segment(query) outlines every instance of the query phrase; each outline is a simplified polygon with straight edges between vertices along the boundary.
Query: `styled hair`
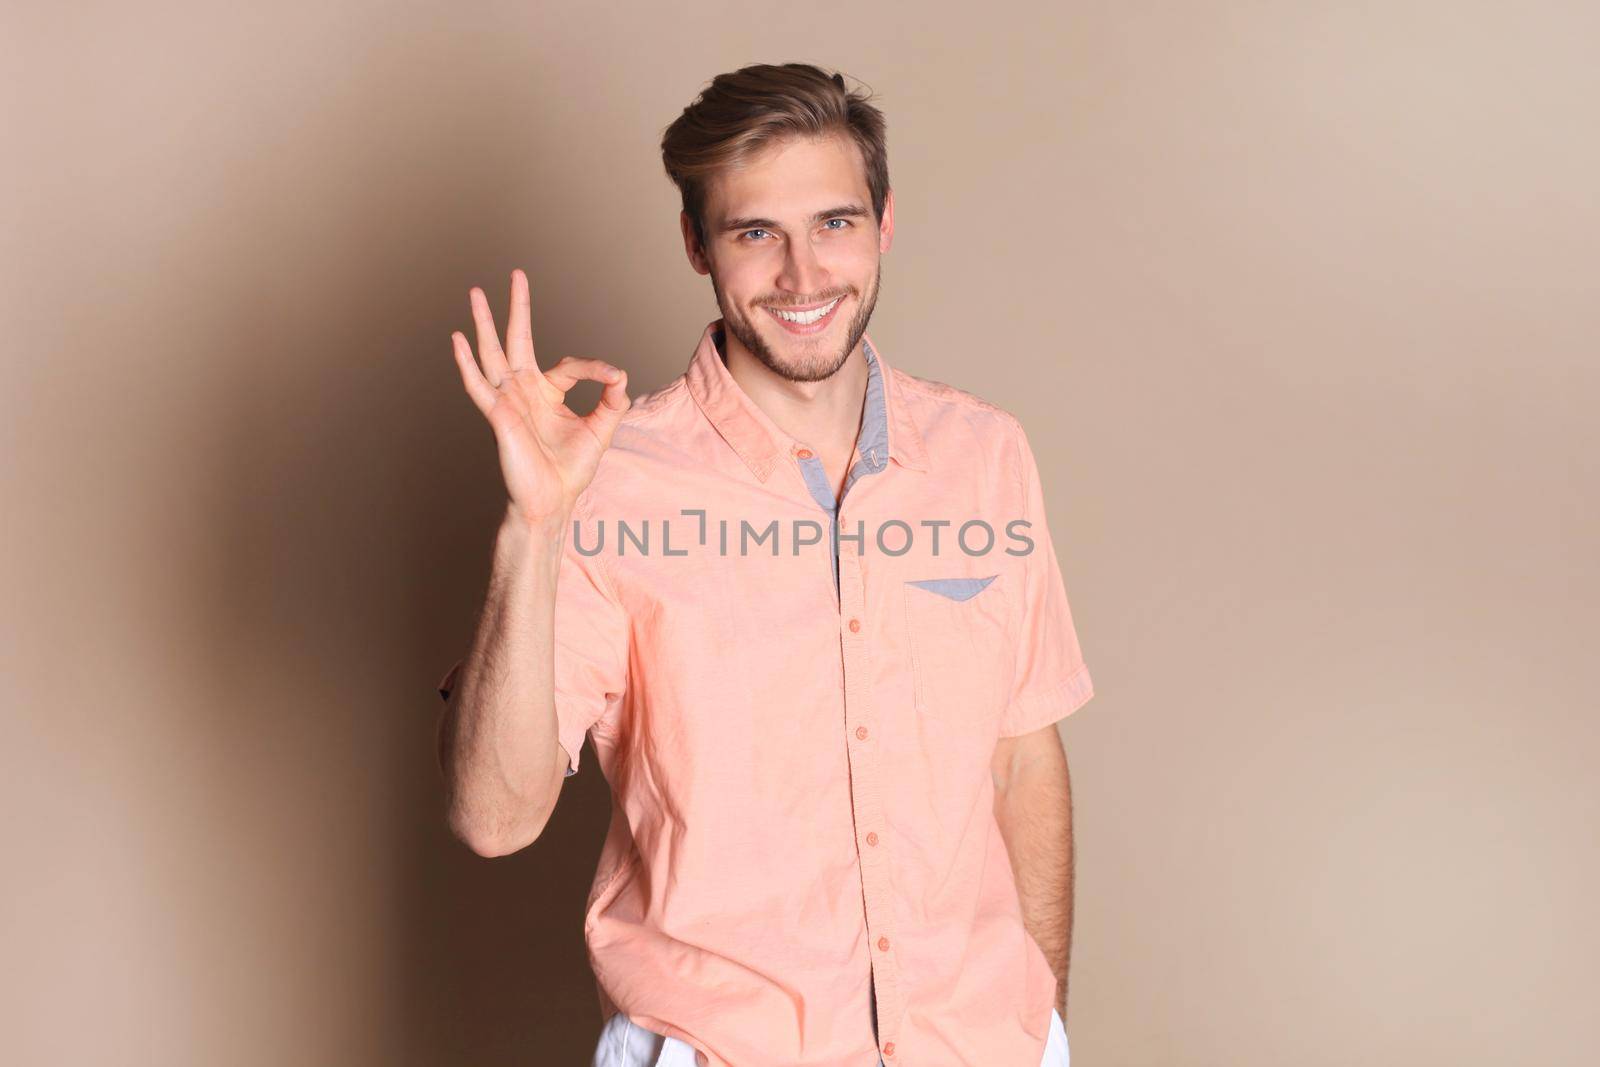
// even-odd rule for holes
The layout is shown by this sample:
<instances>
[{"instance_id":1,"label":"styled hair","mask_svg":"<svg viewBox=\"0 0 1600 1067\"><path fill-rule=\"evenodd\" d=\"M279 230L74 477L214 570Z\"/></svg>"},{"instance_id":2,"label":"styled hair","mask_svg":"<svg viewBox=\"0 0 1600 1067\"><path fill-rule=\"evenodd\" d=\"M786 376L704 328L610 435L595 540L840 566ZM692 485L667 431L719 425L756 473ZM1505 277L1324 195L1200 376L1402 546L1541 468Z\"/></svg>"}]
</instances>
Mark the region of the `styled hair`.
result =
<instances>
[{"instance_id":1,"label":"styled hair","mask_svg":"<svg viewBox=\"0 0 1600 1067\"><path fill-rule=\"evenodd\" d=\"M869 102L871 94L847 90L844 77L804 63L755 64L716 77L664 132L661 145L665 171L681 192L682 203L702 248L707 244L704 214L709 179L725 168L738 166L769 146L790 137L848 136L860 149L875 218L881 223L888 185L886 125L883 113Z\"/></svg>"}]
</instances>

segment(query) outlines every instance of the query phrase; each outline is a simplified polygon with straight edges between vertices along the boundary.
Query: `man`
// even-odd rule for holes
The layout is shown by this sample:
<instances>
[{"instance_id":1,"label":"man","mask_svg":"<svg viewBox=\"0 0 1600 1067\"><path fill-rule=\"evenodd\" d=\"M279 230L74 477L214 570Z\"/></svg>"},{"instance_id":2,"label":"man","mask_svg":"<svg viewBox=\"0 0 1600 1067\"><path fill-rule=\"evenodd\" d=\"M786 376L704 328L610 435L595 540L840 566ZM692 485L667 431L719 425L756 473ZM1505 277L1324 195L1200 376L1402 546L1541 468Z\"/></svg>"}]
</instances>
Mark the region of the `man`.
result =
<instances>
[{"instance_id":1,"label":"man","mask_svg":"<svg viewBox=\"0 0 1600 1067\"><path fill-rule=\"evenodd\" d=\"M834 76L805 64L758 65L718 77L664 134L665 167L682 191L681 229L690 264L710 277L721 316L706 327L684 375L630 404L624 372L601 360L566 357L542 372L534 357L526 276L515 271L505 349L482 291L471 290L478 357L460 332L452 339L465 390L494 427L508 498L473 648L442 679L441 750L452 830L484 857L508 854L537 840L588 734L612 791L614 814L586 909L586 935L604 1020L595 1065L1027 1067L1068 1063L1064 1024L1073 891L1069 776L1056 724L1093 695L1047 528L1036 460L1015 417L973 394L893 369L866 333L894 228L881 113ZM579 379L605 383L599 406L581 419L562 400Z\"/></svg>"}]
</instances>

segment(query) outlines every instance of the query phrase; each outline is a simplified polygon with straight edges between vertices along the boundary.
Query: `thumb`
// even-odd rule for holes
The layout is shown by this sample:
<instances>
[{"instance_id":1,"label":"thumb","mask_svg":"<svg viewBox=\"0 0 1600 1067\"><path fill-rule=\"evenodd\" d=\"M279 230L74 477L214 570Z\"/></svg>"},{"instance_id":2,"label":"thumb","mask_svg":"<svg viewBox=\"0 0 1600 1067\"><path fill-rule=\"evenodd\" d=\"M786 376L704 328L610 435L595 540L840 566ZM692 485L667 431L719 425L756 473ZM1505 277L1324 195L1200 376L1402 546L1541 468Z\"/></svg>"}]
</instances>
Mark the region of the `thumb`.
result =
<instances>
[{"instance_id":1,"label":"thumb","mask_svg":"<svg viewBox=\"0 0 1600 1067\"><path fill-rule=\"evenodd\" d=\"M619 371L617 379L604 385L599 404L583 419L604 447L609 447L616 428L620 423L622 417L632 404L626 390L627 379L625 371Z\"/></svg>"}]
</instances>

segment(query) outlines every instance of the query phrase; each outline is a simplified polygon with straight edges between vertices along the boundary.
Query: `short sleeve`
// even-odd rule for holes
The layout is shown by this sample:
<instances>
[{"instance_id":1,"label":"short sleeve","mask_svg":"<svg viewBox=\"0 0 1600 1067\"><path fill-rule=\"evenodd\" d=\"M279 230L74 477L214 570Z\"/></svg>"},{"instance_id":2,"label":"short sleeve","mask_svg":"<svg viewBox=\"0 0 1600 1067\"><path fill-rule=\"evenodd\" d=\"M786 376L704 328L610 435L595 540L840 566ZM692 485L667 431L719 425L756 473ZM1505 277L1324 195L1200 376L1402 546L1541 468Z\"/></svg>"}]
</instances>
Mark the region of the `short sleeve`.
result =
<instances>
[{"instance_id":1,"label":"short sleeve","mask_svg":"<svg viewBox=\"0 0 1600 1067\"><path fill-rule=\"evenodd\" d=\"M568 757L567 777L577 773L583 741L588 730L603 717L616 711L626 688L629 632L626 614L598 555L584 556L576 550L576 538L569 534L558 573L554 626L554 700L558 726L558 741ZM438 682L438 691L442 699L448 699L463 661L458 659Z\"/></svg>"},{"instance_id":2,"label":"short sleeve","mask_svg":"<svg viewBox=\"0 0 1600 1067\"><path fill-rule=\"evenodd\" d=\"M588 730L603 719L614 720L627 687L629 620L600 554L585 556L576 550L577 534L571 530L559 572L554 627L554 692L560 742L568 754L571 765L567 775L577 772L583 740ZM588 543L595 543L594 530L586 529Z\"/></svg>"},{"instance_id":3,"label":"short sleeve","mask_svg":"<svg viewBox=\"0 0 1600 1067\"><path fill-rule=\"evenodd\" d=\"M1040 477L1028 438L1019 425L1015 430L1024 517L1030 524L1017 532L1033 542L1022 558L1020 619L1016 664L1010 699L1000 721L999 736L1008 737L1028 733L1058 721L1084 705L1093 695L1092 681L1082 655L1047 520Z\"/></svg>"}]
</instances>

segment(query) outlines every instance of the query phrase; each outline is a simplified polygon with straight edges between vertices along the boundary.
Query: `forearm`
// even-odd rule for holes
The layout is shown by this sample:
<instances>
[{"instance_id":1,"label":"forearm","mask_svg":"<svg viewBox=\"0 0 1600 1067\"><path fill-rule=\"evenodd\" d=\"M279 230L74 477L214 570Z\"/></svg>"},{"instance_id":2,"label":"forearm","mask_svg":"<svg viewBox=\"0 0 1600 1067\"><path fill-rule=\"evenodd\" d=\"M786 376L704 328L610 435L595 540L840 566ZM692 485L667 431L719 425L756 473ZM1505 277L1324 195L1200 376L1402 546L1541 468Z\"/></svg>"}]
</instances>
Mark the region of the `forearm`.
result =
<instances>
[{"instance_id":1,"label":"forearm","mask_svg":"<svg viewBox=\"0 0 1600 1067\"><path fill-rule=\"evenodd\" d=\"M1025 927L1045 954L1057 979L1057 1009L1065 1020L1073 916L1074 874L1070 779L1064 752L1055 746L1053 753L1016 769L1004 790L996 792L995 815L1007 848L1021 904Z\"/></svg>"},{"instance_id":2,"label":"forearm","mask_svg":"<svg viewBox=\"0 0 1600 1067\"><path fill-rule=\"evenodd\" d=\"M446 783L448 821L454 833L481 854L498 855L517 850L538 837L553 807L566 761L559 747L553 695L553 642L555 593L566 519L536 528L508 515L497 534L487 592L472 648L462 663L440 724L440 761Z\"/></svg>"}]
</instances>

